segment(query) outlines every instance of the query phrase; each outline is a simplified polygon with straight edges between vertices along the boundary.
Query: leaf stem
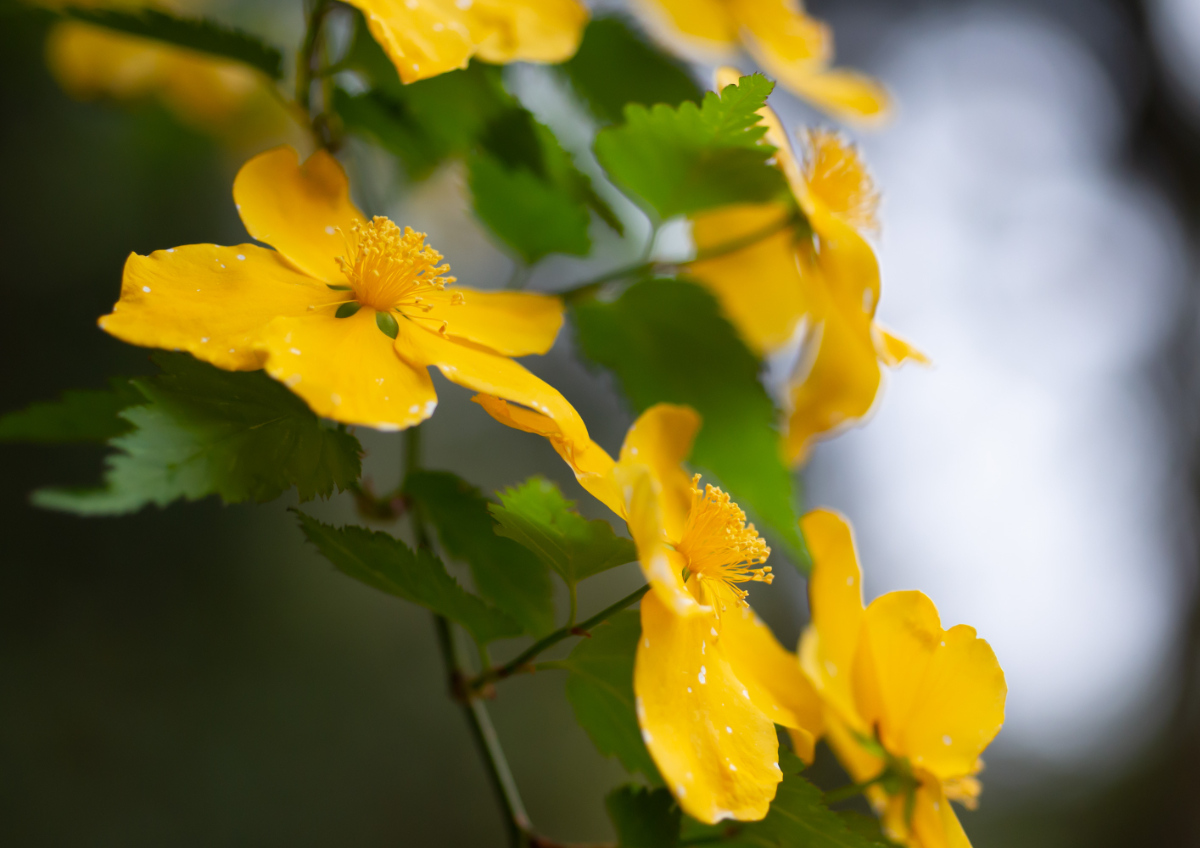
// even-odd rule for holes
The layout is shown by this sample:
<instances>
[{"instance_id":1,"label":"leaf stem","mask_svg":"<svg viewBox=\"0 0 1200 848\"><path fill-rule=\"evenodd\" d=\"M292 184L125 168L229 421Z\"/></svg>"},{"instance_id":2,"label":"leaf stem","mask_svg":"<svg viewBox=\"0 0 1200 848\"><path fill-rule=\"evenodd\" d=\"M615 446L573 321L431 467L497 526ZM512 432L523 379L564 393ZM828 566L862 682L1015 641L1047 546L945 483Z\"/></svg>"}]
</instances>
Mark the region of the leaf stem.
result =
<instances>
[{"instance_id":1,"label":"leaf stem","mask_svg":"<svg viewBox=\"0 0 1200 848\"><path fill-rule=\"evenodd\" d=\"M435 628L451 695L460 706L468 723L474 743L486 766L489 782L505 816L505 825L511 848L525 848L531 843L531 824L514 778L485 704L479 699L468 697L466 668L459 655L451 622L443 615L435 615ZM407 429L405 443L406 473L410 473L420 468L420 426ZM430 537L419 508L410 511L416 547L430 548Z\"/></svg>"},{"instance_id":2,"label":"leaf stem","mask_svg":"<svg viewBox=\"0 0 1200 848\"><path fill-rule=\"evenodd\" d=\"M860 794L870 787L882 782L891 776L891 769L885 768L882 772L874 777L862 782L847 785L824 794L825 805L830 806Z\"/></svg>"},{"instance_id":3,"label":"leaf stem","mask_svg":"<svg viewBox=\"0 0 1200 848\"><path fill-rule=\"evenodd\" d=\"M649 585L645 585L576 626L568 625L557 630L536 642L525 651L506 664L488 669L467 682L466 687L470 694L474 695L487 685L516 674L533 671L531 661L547 649L573 635L586 635L591 629L640 600L649 589Z\"/></svg>"},{"instance_id":4,"label":"leaf stem","mask_svg":"<svg viewBox=\"0 0 1200 848\"><path fill-rule=\"evenodd\" d=\"M329 103L322 103L322 110L314 114L312 106L312 89L314 80L326 78L321 69L324 52L324 41L321 37L325 20L335 4L330 0L314 0L307 14L304 40L297 59L295 102L308 114L310 129L319 145L331 150L336 144L324 110Z\"/></svg>"}]
</instances>

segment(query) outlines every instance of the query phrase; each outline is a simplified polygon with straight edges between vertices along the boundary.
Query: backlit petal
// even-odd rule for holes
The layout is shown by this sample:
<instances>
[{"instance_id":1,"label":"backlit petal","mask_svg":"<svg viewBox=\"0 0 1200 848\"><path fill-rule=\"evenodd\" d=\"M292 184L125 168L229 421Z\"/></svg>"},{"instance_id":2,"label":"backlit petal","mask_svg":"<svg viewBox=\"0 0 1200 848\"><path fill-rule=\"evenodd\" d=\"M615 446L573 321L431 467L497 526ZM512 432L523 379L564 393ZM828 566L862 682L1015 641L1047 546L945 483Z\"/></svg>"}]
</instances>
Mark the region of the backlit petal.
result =
<instances>
[{"instance_id":1,"label":"backlit petal","mask_svg":"<svg viewBox=\"0 0 1200 848\"><path fill-rule=\"evenodd\" d=\"M395 347L401 358L417 367L433 366L438 368L447 379L472 390L506 399L537 410L554 420L569 443L582 445L590 441L585 424L576 411L558 391L514 361L466 341L452 339L421 327L415 322L400 316Z\"/></svg>"},{"instance_id":2,"label":"backlit petal","mask_svg":"<svg viewBox=\"0 0 1200 848\"><path fill-rule=\"evenodd\" d=\"M563 321L563 306L560 298L541 294L516 292L480 291L457 286L422 295L422 306L433 307L428 310L409 310L409 315L435 331L442 322L446 322L445 335L469 340L506 356L520 356L546 353L552 346Z\"/></svg>"},{"instance_id":3,"label":"backlit petal","mask_svg":"<svg viewBox=\"0 0 1200 848\"><path fill-rule=\"evenodd\" d=\"M885 817L885 828L897 836L906 835L912 844L924 848L972 848L952 806L936 780L925 779L917 790L911 812L911 823L908 827L903 820L907 812L905 799L899 796L893 800Z\"/></svg>"},{"instance_id":4,"label":"backlit petal","mask_svg":"<svg viewBox=\"0 0 1200 848\"><path fill-rule=\"evenodd\" d=\"M559 63L571 58L577 50L589 17L586 7L576 0L474 0L472 9L478 17L490 25L492 32L478 47L478 56L485 61L500 64L516 61Z\"/></svg>"},{"instance_id":5,"label":"backlit petal","mask_svg":"<svg viewBox=\"0 0 1200 848\"><path fill-rule=\"evenodd\" d=\"M800 653L802 667L824 698L846 721L860 728L866 726L859 722L852 689L852 670L864 615L861 574L851 527L843 516L830 510L815 510L803 516L800 525L813 561L813 568L809 580L809 595L811 622L802 639Z\"/></svg>"},{"instance_id":6,"label":"backlit petal","mask_svg":"<svg viewBox=\"0 0 1200 848\"><path fill-rule=\"evenodd\" d=\"M807 16L795 0L729 0L728 4L739 24L743 40L770 77L785 79L789 72L824 66L832 57L832 34L828 26Z\"/></svg>"},{"instance_id":7,"label":"backlit petal","mask_svg":"<svg viewBox=\"0 0 1200 848\"><path fill-rule=\"evenodd\" d=\"M639 562L646 578L658 600L673 614L679 616L695 616L707 612L707 608L700 605L684 585L683 574L686 563L682 555L668 544L664 523L663 497L660 484L647 466L618 464L610 476L624 502L624 510L628 529L638 549Z\"/></svg>"},{"instance_id":8,"label":"backlit petal","mask_svg":"<svg viewBox=\"0 0 1200 848\"><path fill-rule=\"evenodd\" d=\"M639 720L646 743L666 783L686 813L703 822L712 823L723 819L758 820L765 815L782 775L777 763L778 746L774 723L754 705L741 681L736 677L711 631L714 619L707 615L681 617L673 614L652 592L641 601L642 636L638 644L634 681Z\"/></svg>"},{"instance_id":9,"label":"backlit petal","mask_svg":"<svg viewBox=\"0 0 1200 848\"><path fill-rule=\"evenodd\" d=\"M276 252L250 244L231 247L201 244L157 251L146 257L131 253L125 265L120 299L112 313L98 320L102 329L131 344L184 351L225 370L254 370L262 367L262 357L253 347L264 327L277 317L307 315L315 308L332 313L332 304L345 299L344 293L336 292L289 267Z\"/></svg>"},{"instance_id":10,"label":"backlit petal","mask_svg":"<svg viewBox=\"0 0 1200 848\"><path fill-rule=\"evenodd\" d=\"M675 543L681 539L692 500L692 481L681 465L690 455L694 439L701 425L700 416L690 407L661 403L649 408L641 414L627 432L621 451L619 460L623 465L638 464L646 466L657 482L660 494L664 528L668 539Z\"/></svg>"},{"instance_id":11,"label":"backlit petal","mask_svg":"<svg viewBox=\"0 0 1200 848\"><path fill-rule=\"evenodd\" d=\"M1003 723L1007 689L1004 674L990 645L977 637L974 629L965 625L958 625L943 633L915 698L913 708L901 731L900 749L916 764L943 779L973 774L983 751L999 731Z\"/></svg>"},{"instance_id":12,"label":"backlit petal","mask_svg":"<svg viewBox=\"0 0 1200 848\"><path fill-rule=\"evenodd\" d=\"M745 685L754 704L775 723L791 729L802 730L809 740L806 749L796 751L807 762L811 763L813 755L812 745L823 732L822 705L814 686L802 671L798 657L783 648L770 630L747 605L729 608L721 617L719 633L723 651L735 674Z\"/></svg>"},{"instance_id":13,"label":"backlit petal","mask_svg":"<svg viewBox=\"0 0 1200 848\"><path fill-rule=\"evenodd\" d=\"M909 361L924 365L932 365L931 361L927 356L904 339L885 329L876 321L873 330L878 356L890 367L897 367Z\"/></svg>"},{"instance_id":14,"label":"backlit petal","mask_svg":"<svg viewBox=\"0 0 1200 848\"><path fill-rule=\"evenodd\" d=\"M438 401L427 369L410 365L396 356L391 339L377 327L374 309L363 307L352 317L338 319L327 313L277 319L263 332L259 347L267 356L265 367L268 373L303 398L318 415L350 424L366 425L383 430L396 430L414 425L431 416Z\"/></svg>"},{"instance_id":15,"label":"backlit petal","mask_svg":"<svg viewBox=\"0 0 1200 848\"><path fill-rule=\"evenodd\" d=\"M466 67L478 44L490 34L491 28L470 11L471 4L462 4L449 0L347 0L364 13L372 34L393 62L403 82L409 83L453 70Z\"/></svg>"},{"instance_id":16,"label":"backlit petal","mask_svg":"<svg viewBox=\"0 0 1200 848\"><path fill-rule=\"evenodd\" d=\"M736 21L723 0L634 0L630 6L654 37L676 52L701 60L712 60L727 57L736 53L739 39Z\"/></svg>"},{"instance_id":17,"label":"backlit petal","mask_svg":"<svg viewBox=\"0 0 1200 848\"><path fill-rule=\"evenodd\" d=\"M234 182L233 194L243 223L253 238L273 246L294 266L312 276L328 283L343 285L348 283L334 258L347 255L347 239L351 237L351 228L364 217L350 200L348 180L339 163L327 151L319 150L301 165L298 153L288 145L258 155L243 165Z\"/></svg>"},{"instance_id":18,"label":"backlit petal","mask_svg":"<svg viewBox=\"0 0 1200 848\"><path fill-rule=\"evenodd\" d=\"M626 513L625 501L611 476L615 462L601 447L590 440L582 445L568 441L557 423L546 415L486 394L477 394L471 399L486 410L493 418L509 427L545 437L560 456L572 468L578 482L591 494L624 519Z\"/></svg>"},{"instance_id":19,"label":"backlit petal","mask_svg":"<svg viewBox=\"0 0 1200 848\"><path fill-rule=\"evenodd\" d=\"M931 600L919 591L891 592L878 598L869 605L863 618L862 629L852 671L853 687L857 711L867 727L877 728L880 740L887 750L898 755L906 754L904 747L908 725L914 719L925 676L929 672L943 633L936 608Z\"/></svg>"},{"instance_id":20,"label":"backlit petal","mask_svg":"<svg viewBox=\"0 0 1200 848\"><path fill-rule=\"evenodd\" d=\"M714 293L726 315L752 350L760 356L789 342L806 308L796 259L793 230L786 228L741 250L690 264L688 274ZM784 204L731 206L693 218L693 238L699 254L766 230L792 213Z\"/></svg>"},{"instance_id":21,"label":"backlit petal","mask_svg":"<svg viewBox=\"0 0 1200 848\"><path fill-rule=\"evenodd\" d=\"M774 67L765 53L758 56L768 72L776 76L783 85L824 111L848 123L863 126L874 126L887 120L891 110L891 99L886 89L876 80L866 75L846 69L817 69L798 66L787 67L783 66Z\"/></svg>"}]
</instances>

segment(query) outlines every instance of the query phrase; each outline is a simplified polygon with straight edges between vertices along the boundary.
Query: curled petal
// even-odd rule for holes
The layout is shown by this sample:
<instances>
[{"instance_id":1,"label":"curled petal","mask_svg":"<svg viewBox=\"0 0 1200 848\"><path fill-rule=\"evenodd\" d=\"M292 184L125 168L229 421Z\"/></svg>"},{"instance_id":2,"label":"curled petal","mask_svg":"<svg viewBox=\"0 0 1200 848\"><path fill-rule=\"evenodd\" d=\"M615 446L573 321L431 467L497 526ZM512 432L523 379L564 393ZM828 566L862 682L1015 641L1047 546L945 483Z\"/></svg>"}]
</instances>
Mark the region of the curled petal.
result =
<instances>
[{"instance_id":1,"label":"curled petal","mask_svg":"<svg viewBox=\"0 0 1200 848\"><path fill-rule=\"evenodd\" d=\"M674 51L701 61L710 61L728 58L736 53L739 42L737 22L724 0L635 0L631 7L654 37Z\"/></svg>"},{"instance_id":2,"label":"curled petal","mask_svg":"<svg viewBox=\"0 0 1200 848\"><path fill-rule=\"evenodd\" d=\"M641 601L642 636L638 643L634 679L639 721L646 744L666 783L686 813L703 822L714 823L723 819L758 820L765 816L782 775L777 763L778 746L774 723L753 704L745 685L738 679L711 632L716 618L708 615L680 617L671 612L654 593L647 594Z\"/></svg>"},{"instance_id":3,"label":"curled petal","mask_svg":"<svg viewBox=\"0 0 1200 848\"><path fill-rule=\"evenodd\" d=\"M427 326L435 328L445 321L445 335L470 341L503 355L517 357L532 354L544 354L552 347L563 322L563 305L560 298L536 293L480 291L458 286L423 294L421 308L408 310L415 316L422 316Z\"/></svg>"},{"instance_id":4,"label":"curled petal","mask_svg":"<svg viewBox=\"0 0 1200 848\"><path fill-rule=\"evenodd\" d=\"M254 370L262 367L262 355L254 347L265 326L279 316L302 316L317 310L333 311L331 305L345 297L293 269L275 252L250 244L231 247L201 244L157 251L147 257L131 253L125 265L120 299L112 313L99 319L100 328L130 344L184 351L225 370Z\"/></svg>"},{"instance_id":5,"label":"curled petal","mask_svg":"<svg viewBox=\"0 0 1200 848\"><path fill-rule=\"evenodd\" d=\"M661 403L649 408L641 414L628 431L621 450L619 462L624 466L643 465L649 470L655 481L660 500L663 528L668 540L676 543L681 539L692 500L692 481L681 465L689 457L696 434L701 426L700 416L690 407Z\"/></svg>"},{"instance_id":6,"label":"curled petal","mask_svg":"<svg viewBox=\"0 0 1200 848\"><path fill-rule=\"evenodd\" d=\"M491 34L478 45L478 56L485 61L498 64L520 61L548 63L561 63L572 57L577 50L589 17L586 7L575 0L474 0L473 8L478 16L491 24Z\"/></svg>"},{"instance_id":7,"label":"curled petal","mask_svg":"<svg viewBox=\"0 0 1200 848\"><path fill-rule=\"evenodd\" d=\"M660 484L647 466L618 464L610 477L623 501L628 529L636 545L642 570L655 595L672 614L682 616L693 616L709 611L709 607L700 605L684 584L683 573L686 563L682 555L669 545L664 520L663 498Z\"/></svg>"}]
</instances>

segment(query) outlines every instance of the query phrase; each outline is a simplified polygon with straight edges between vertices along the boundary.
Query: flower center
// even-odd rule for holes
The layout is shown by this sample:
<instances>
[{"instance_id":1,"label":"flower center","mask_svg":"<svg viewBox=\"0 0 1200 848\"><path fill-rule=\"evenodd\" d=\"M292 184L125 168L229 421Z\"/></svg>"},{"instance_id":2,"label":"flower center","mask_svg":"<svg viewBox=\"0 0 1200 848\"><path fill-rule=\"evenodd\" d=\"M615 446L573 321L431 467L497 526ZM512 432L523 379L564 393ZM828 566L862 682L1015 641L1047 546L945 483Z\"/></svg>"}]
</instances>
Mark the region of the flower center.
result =
<instances>
[{"instance_id":1,"label":"flower center","mask_svg":"<svg viewBox=\"0 0 1200 848\"><path fill-rule=\"evenodd\" d=\"M339 256L336 261L347 278L356 302L383 312L412 309L429 311L433 305L424 301L431 293L442 291L448 283L455 283L455 278L441 276L450 270L449 265L438 265L444 256L430 246L424 245L425 234L406 227L403 231L387 217L377 216L367 223L355 223L347 240L347 253L351 259ZM461 302L461 295L456 293L453 302Z\"/></svg>"},{"instance_id":2,"label":"flower center","mask_svg":"<svg viewBox=\"0 0 1200 848\"><path fill-rule=\"evenodd\" d=\"M718 487L706 485L702 492L698 487L700 477L698 473L692 480L692 503L681 539L675 548L687 559L688 569L700 593L702 602L724 610L730 601L744 605L747 592L736 584L747 582L763 582L769 584L775 579L770 566L763 566L771 551L752 524L747 525L745 513Z\"/></svg>"}]
</instances>

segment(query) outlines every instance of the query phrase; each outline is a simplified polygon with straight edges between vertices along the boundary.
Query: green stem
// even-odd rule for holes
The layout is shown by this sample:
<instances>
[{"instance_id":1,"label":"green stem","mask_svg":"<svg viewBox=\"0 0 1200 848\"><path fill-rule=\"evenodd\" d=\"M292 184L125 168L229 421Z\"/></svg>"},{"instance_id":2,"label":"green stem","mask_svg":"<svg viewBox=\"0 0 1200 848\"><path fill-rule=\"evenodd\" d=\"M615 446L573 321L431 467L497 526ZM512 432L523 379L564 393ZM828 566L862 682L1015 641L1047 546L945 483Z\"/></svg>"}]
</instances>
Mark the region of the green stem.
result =
<instances>
[{"instance_id":1,"label":"green stem","mask_svg":"<svg viewBox=\"0 0 1200 848\"><path fill-rule=\"evenodd\" d=\"M451 622L443 615L435 615L435 626L440 650L452 697L458 702L468 723L474 743L485 764L490 785L504 813L509 843L512 848L526 848L530 842L531 825L514 778L485 704L481 701L468 696L466 667L459 655ZM420 427L413 427L406 431L406 473L420 468ZM411 513L415 543L418 548L430 548L431 538L419 509L413 509Z\"/></svg>"},{"instance_id":2,"label":"green stem","mask_svg":"<svg viewBox=\"0 0 1200 848\"><path fill-rule=\"evenodd\" d=\"M545 650L573 635L583 635L601 623L640 600L650 587L645 585L576 626L565 626L544 637L511 661L501 666L491 668L481 673L467 683L467 690L473 694L489 684L516 674L532 670L531 661Z\"/></svg>"},{"instance_id":3,"label":"green stem","mask_svg":"<svg viewBox=\"0 0 1200 848\"><path fill-rule=\"evenodd\" d=\"M879 775L865 781L848 785L825 793L824 799L827 807L860 794L870 787L880 783L891 775L890 769L885 768Z\"/></svg>"},{"instance_id":4,"label":"green stem","mask_svg":"<svg viewBox=\"0 0 1200 848\"><path fill-rule=\"evenodd\" d=\"M296 86L295 98L298 105L307 113L313 135L322 147L331 148L334 143L324 111L314 114L312 106L312 90L314 79L323 79L321 68L324 42L322 38L323 24L333 6L332 0L314 0L307 16L304 40L297 59ZM329 103L322 103L322 109L326 108Z\"/></svg>"},{"instance_id":5,"label":"green stem","mask_svg":"<svg viewBox=\"0 0 1200 848\"><path fill-rule=\"evenodd\" d=\"M569 601L569 614L566 626L568 630L574 627L577 615L577 584L573 582L568 583Z\"/></svg>"}]
</instances>

